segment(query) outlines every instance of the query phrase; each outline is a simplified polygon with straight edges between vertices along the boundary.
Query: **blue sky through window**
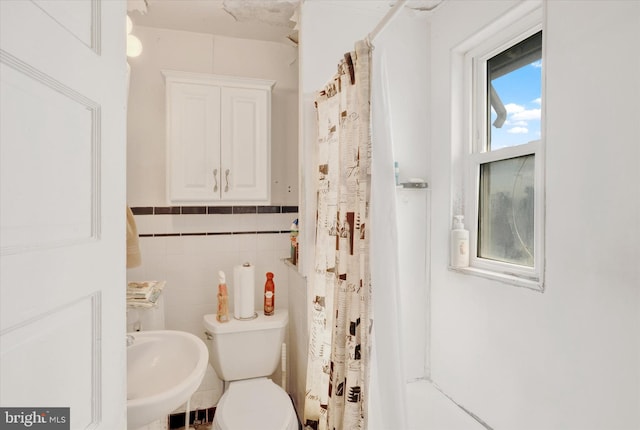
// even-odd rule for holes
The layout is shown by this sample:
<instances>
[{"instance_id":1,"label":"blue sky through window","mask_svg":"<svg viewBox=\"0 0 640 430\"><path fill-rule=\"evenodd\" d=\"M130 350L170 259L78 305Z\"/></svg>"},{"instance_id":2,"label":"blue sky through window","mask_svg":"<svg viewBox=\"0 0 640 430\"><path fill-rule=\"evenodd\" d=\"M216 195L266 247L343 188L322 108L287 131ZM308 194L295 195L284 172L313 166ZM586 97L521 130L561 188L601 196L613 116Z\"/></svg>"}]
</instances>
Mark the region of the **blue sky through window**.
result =
<instances>
[{"instance_id":1,"label":"blue sky through window","mask_svg":"<svg viewBox=\"0 0 640 430\"><path fill-rule=\"evenodd\" d=\"M542 61L538 60L504 75L492 81L493 86L503 103L507 111L507 118L501 128L491 127L491 150L528 143L532 141L538 141L541 137L541 71ZM491 124L497 116L492 107L491 112Z\"/></svg>"}]
</instances>

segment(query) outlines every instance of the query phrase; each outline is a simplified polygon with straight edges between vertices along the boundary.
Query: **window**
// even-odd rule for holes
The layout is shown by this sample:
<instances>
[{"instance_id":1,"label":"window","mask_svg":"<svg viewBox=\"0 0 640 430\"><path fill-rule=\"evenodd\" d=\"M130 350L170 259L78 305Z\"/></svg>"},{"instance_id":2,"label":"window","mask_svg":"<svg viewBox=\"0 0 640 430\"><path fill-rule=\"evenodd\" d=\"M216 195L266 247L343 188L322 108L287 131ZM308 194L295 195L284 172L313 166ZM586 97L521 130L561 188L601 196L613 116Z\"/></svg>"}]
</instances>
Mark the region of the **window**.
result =
<instances>
[{"instance_id":1,"label":"window","mask_svg":"<svg viewBox=\"0 0 640 430\"><path fill-rule=\"evenodd\" d=\"M486 128L486 135L478 135L472 158L478 169L478 217L476 258L508 263L532 268L535 264L535 179L536 147L541 137L541 88L542 32L538 31L533 35L488 59L477 58L475 65L479 102L486 101L486 109L475 111L477 127L483 132ZM511 148L518 152L500 151L506 148Z\"/></svg>"},{"instance_id":2,"label":"window","mask_svg":"<svg viewBox=\"0 0 640 430\"><path fill-rule=\"evenodd\" d=\"M465 195L463 211L470 234L470 267L461 271L504 281L513 284L541 290L543 282L543 216L544 212L543 143L543 87L542 83L543 51L543 35L541 23L541 13L539 9L494 28L492 32L485 31L481 41L475 40L462 54L467 108L461 110L468 113L467 135L461 138L463 164L456 172L467 178L462 182L460 195Z\"/></svg>"},{"instance_id":3,"label":"window","mask_svg":"<svg viewBox=\"0 0 640 430\"><path fill-rule=\"evenodd\" d=\"M535 154L480 164L478 206L477 257L529 267L533 267L535 247L534 235L535 229L534 178Z\"/></svg>"}]
</instances>

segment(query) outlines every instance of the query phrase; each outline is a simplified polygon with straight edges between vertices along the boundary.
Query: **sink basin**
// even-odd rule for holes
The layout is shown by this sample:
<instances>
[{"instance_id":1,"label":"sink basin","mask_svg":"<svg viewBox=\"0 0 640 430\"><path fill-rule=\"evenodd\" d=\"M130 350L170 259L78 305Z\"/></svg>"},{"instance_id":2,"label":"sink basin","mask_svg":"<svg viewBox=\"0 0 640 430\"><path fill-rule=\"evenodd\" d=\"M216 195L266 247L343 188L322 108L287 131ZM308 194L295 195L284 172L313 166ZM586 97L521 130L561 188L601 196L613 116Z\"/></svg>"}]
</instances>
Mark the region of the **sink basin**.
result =
<instances>
[{"instance_id":1,"label":"sink basin","mask_svg":"<svg viewBox=\"0 0 640 430\"><path fill-rule=\"evenodd\" d=\"M200 385L208 365L208 350L204 342L193 334L180 331L161 330L129 333L135 339L127 348L127 417L129 430L133 430L165 416L187 401Z\"/></svg>"}]
</instances>

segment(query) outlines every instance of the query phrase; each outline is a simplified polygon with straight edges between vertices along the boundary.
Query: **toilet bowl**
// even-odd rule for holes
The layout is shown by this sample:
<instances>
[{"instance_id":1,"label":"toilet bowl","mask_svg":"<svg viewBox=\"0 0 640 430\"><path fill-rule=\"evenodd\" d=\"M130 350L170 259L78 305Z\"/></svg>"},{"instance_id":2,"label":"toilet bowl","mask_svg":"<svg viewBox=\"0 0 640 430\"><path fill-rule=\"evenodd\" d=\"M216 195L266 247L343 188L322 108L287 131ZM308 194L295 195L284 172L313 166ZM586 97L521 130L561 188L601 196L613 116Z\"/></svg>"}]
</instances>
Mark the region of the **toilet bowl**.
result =
<instances>
[{"instance_id":1,"label":"toilet bowl","mask_svg":"<svg viewBox=\"0 0 640 430\"><path fill-rule=\"evenodd\" d=\"M235 319L222 323L217 320L215 314L204 315L203 321L211 365L220 379L227 382L228 387L216 406L213 429L219 430L298 430L298 419L292 402L285 390L267 378L276 370L281 359L281 350L289 315L286 310L277 309L273 316L265 316L261 311L257 318L248 321Z\"/></svg>"},{"instance_id":2,"label":"toilet bowl","mask_svg":"<svg viewBox=\"0 0 640 430\"><path fill-rule=\"evenodd\" d=\"M298 429L297 417L289 397L284 390L267 378L258 378L231 382L228 389L219 401L216 410L213 423L214 430L294 430Z\"/></svg>"}]
</instances>

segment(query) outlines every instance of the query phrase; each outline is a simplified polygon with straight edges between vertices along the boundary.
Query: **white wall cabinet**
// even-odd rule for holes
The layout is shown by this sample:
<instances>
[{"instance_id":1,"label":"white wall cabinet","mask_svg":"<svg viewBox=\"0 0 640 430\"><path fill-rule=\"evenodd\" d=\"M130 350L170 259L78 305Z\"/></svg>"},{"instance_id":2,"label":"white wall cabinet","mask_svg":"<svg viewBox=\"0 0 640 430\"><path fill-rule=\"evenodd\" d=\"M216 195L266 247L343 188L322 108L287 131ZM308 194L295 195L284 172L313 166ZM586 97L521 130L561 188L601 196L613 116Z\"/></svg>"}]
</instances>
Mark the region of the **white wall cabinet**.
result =
<instances>
[{"instance_id":1,"label":"white wall cabinet","mask_svg":"<svg viewBox=\"0 0 640 430\"><path fill-rule=\"evenodd\" d=\"M170 204L270 204L270 167L271 91L276 81L241 78L164 70L166 86L167 144L167 193Z\"/></svg>"}]
</instances>

